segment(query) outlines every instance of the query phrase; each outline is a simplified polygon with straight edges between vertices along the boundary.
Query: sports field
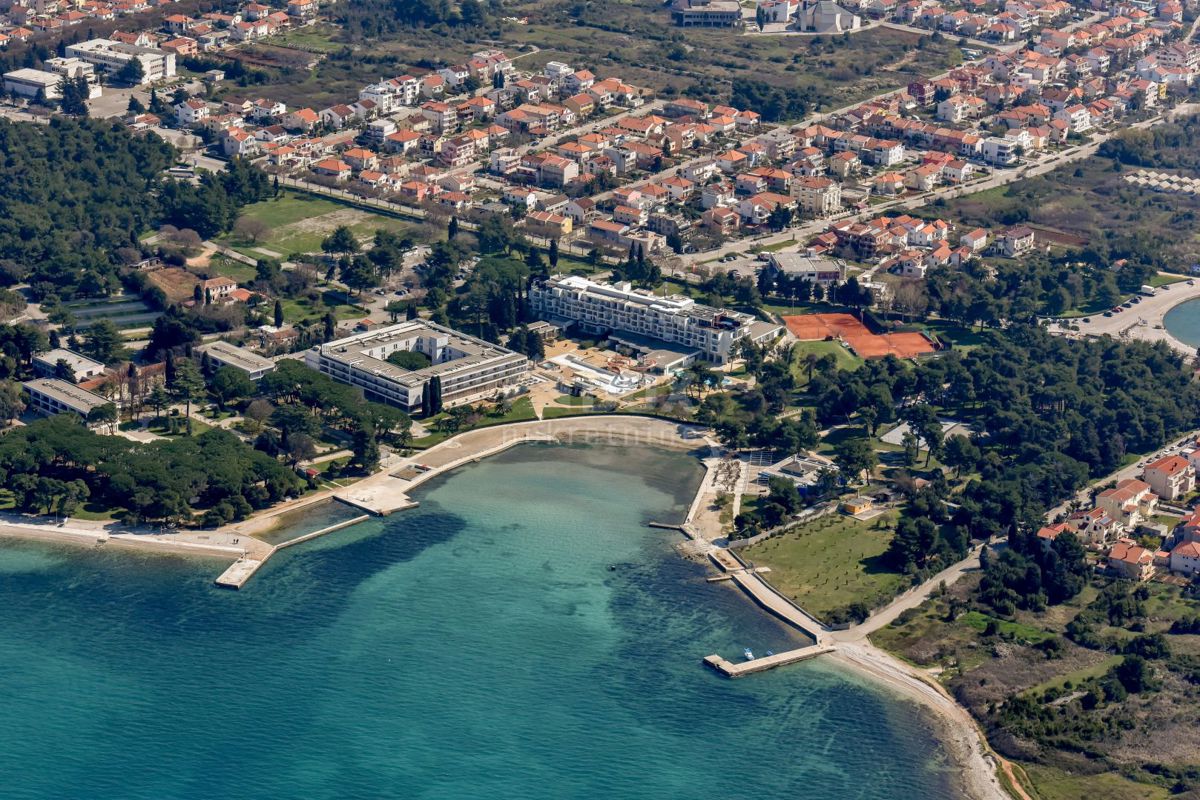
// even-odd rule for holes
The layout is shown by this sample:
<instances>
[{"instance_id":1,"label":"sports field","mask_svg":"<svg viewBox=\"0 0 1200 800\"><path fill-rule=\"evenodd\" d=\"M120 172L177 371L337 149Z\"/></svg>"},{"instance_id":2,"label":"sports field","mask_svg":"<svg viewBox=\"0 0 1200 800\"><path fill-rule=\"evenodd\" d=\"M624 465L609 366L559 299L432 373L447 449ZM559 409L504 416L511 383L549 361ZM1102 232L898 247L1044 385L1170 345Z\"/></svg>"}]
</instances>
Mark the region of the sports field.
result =
<instances>
[{"instance_id":1,"label":"sports field","mask_svg":"<svg viewBox=\"0 0 1200 800\"><path fill-rule=\"evenodd\" d=\"M844 340L860 357L868 358L882 357L891 354L903 359L932 352L936 349L921 333L908 333L874 334L859 320L847 313L827 313L783 317L788 330L799 339L806 341L836 339Z\"/></svg>"}]
</instances>

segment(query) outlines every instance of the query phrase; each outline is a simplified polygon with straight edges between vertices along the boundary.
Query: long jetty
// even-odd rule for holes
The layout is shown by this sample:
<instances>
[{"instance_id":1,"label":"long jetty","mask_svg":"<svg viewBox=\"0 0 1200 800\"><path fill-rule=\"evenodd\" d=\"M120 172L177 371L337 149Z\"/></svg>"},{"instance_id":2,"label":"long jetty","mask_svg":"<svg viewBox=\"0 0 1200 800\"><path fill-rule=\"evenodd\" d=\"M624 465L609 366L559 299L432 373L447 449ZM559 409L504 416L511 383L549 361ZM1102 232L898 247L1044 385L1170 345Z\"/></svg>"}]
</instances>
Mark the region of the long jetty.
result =
<instances>
[{"instance_id":1,"label":"long jetty","mask_svg":"<svg viewBox=\"0 0 1200 800\"><path fill-rule=\"evenodd\" d=\"M804 647L741 662L731 662L719 655L710 655L704 658L703 663L727 677L736 678L782 666L793 664L832 652L836 649L832 644L815 644Z\"/></svg>"}]
</instances>

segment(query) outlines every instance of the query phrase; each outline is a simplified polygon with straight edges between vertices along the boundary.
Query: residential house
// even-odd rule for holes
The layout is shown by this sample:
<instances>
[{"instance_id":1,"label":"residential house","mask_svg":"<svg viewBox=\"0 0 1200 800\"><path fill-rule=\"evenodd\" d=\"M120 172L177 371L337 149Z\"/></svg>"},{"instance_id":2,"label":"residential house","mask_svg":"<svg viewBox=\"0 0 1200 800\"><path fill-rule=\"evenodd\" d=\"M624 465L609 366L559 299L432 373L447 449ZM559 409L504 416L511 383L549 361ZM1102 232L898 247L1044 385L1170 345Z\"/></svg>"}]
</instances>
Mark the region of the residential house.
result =
<instances>
[{"instance_id":1,"label":"residential house","mask_svg":"<svg viewBox=\"0 0 1200 800\"><path fill-rule=\"evenodd\" d=\"M1121 481L1113 488L1102 491L1097 496L1097 506L1102 509L1119 524L1130 530L1143 520L1153 516L1157 508L1158 498L1153 492L1149 484L1136 479L1127 479Z\"/></svg>"},{"instance_id":2,"label":"residential house","mask_svg":"<svg viewBox=\"0 0 1200 800\"><path fill-rule=\"evenodd\" d=\"M1178 500L1194 491L1196 483L1196 470L1188 460L1181 456L1167 456L1148 464L1144 469L1142 478L1159 498L1165 500Z\"/></svg>"},{"instance_id":3,"label":"residential house","mask_svg":"<svg viewBox=\"0 0 1200 800\"><path fill-rule=\"evenodd\" d=\"M1035 246L1035 232L1026 226L1016 226L1000 233L996 241L997 248L1002 255L1012 258L1029 251Z\"/></svg>"},{"instance_id":4,"label":"residential house","mask_svg":"<svg viewBox=\"0 0 1200 800\"><path fill-rule=\"evenodd\" d=\"M1200 574L1200 543L1193 541L1187 541L1177 545L1170 551L1169 562L1170 571L1189 575Z\"/></svg>"},{"instance_id":5,"label":"residential house","mask_svg":"<svg viewBox=\"0 0 1200 800\"><path fill-rule=\"evenodd\" d=\"M1131 539L1119 539L1111 548L1108 555L1108 570L1119 577L1131 580L1142 581L1150 579L1154 573L1154 552L1139 545Z\"/></svg>"}]
</instances>

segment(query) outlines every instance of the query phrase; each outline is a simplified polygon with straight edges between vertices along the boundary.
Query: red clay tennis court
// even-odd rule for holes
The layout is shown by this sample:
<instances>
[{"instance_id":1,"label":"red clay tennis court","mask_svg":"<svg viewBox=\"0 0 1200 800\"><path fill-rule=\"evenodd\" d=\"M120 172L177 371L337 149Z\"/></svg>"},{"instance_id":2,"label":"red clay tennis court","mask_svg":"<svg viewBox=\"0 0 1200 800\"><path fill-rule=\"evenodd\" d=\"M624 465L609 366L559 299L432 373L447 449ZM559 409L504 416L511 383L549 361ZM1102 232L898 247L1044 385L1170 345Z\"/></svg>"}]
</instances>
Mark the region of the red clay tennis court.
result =
<instances>
[{"instance_id":1,"label":"red clay tennis court","mask_svg":"<svg viewBox=\"0 0 1200 800\"><path fill-rule=\"evenodd\" d=\"M842 339L862 358L882 357L891 354L901 358L907 358L936 351L931 342L919 333L893 333L880 335L871 333L867 327L852 315L844 313L787 316L783 318L788 330L799 339L806 341L833 339Z\"/></svg>"}]
</instances>

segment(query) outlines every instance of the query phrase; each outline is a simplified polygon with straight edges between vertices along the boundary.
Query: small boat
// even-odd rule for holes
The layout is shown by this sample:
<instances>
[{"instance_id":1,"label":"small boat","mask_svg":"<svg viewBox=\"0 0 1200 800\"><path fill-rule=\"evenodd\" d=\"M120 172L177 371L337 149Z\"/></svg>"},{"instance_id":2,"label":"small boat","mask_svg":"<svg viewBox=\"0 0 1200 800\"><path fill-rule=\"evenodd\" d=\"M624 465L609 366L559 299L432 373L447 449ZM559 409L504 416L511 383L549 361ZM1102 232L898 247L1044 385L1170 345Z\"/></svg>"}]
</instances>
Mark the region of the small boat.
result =
<instances>
[{"instance_id":1,"label":"small boat","mask_svg":"<svg viewBox=\"0 0 1200 800\"><path fill-rule=\"evenodd\" d=\"M745 648L743 653L745 660L749 661L754 660L755 656L749 647Z\"/></svg>"},{"instance_id":2,"label":"small boat","mask_svg":"<svg viewBox=\"0 0 1200 800\"><path fill-rule=\"evenodd\" d=\"M766 653L766 656L770 657L771 656L775 655L774 651L770 650L769 649Z\"/></svg>"}]
</instances>

